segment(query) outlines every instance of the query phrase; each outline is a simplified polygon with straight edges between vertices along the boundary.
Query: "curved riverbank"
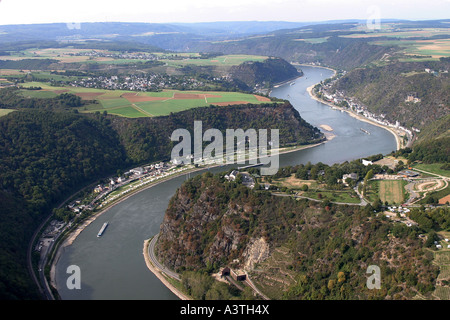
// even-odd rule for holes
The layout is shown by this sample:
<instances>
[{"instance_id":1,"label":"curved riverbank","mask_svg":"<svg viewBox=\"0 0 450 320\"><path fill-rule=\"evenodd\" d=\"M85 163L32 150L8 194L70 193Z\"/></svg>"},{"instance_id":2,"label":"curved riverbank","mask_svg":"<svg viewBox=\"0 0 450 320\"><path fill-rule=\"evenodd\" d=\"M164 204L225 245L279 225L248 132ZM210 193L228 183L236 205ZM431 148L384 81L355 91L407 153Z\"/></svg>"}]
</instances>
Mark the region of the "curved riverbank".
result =
<instances>
[{"instance_id":1,"label":"curved riverbank","mask_svg":"<svg viewBox=\"0 0 450 320\"><path fill-rule=\"evenodd\" d=\"M184 175L222 166L222 163L217 165L210 165L206 167L202 167L188 170L162 178L160 180L143 187L137 189L129 193L95 214L89 217L68 234L67 238L58 246L56 253L51 265L50 272L50 284L57 290L56 273L56 266L60 257L63 253L65 248L71 245L85 228L93 222L100 216L115 206L135 195L158 185ZM318 146L332 139L332 137L326 137L327 139L322 142L310 145L305 145L289 148L282 148L278 150L278 154L283 154L293 152ZM159 279L164 277L156 271L149 268ZM168 287L171 291L173 290Z\"/></svg>"},{"instance_id":2,"label":"curved riverbank","mask_svg":"<svg viewBox=\"0 0 450 320\"><path fill-rule=\"evenodd\" d=\"M331 107L345 112L351 116L352 117L364 122L380 127L388 131L394 135L396 142L396 149L398 150L402 148L401 138L399 134L393 129L391 127L387 126L381 124L366 118L366 117L362 116L351 111L337 106L319 98L315 96L312 92L312 90L316 84L314 84L307 88L307 92L308 92L311 98L319 102L327 105Z\"/></svg>"},{"instance_id":3,"label":"curved riverbank","mask_svg":"<svg viewBox=\"0 0 450 320\"><path fill-rule=\"evenodd\" d=\"M333 71L333 75L334 77L337 73L337 71L336 70L329 67L313 65L311 64L292 63L291 64L295 66L300 66L311 67L327 69L328 70Z\"/></svg>"},{"instance_id":4,"label":"curved riverbank","mask_svg":"<svg viewBox=\"0 0 450 320\"><path fill-rule=\"evenodd\" d=\"M143 252L144 258L146 265L151 272L173 293L179 298L182 300L192 300L188 297L177 288L173 285L161 274L161 270L160 270L155 266L152 263L150 259L148 249L149 251L149 244L151 240L152 239L149 239L144 241Z\"/></svg>"}]
</instances>

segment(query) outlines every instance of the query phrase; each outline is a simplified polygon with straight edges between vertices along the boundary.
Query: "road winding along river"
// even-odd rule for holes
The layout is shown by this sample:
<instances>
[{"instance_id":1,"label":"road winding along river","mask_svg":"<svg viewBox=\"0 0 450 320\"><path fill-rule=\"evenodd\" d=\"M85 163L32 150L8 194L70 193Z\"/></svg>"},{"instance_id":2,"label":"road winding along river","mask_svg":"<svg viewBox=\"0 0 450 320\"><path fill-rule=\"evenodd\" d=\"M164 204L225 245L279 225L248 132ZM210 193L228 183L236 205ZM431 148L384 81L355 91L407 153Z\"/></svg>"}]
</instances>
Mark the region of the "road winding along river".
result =
<instances>
[{"instance_id":1,"label":"road winding along river","mask_svg":"<svg viewBox=\"0 0 450 320\"><path fill-rule=\"evenodd\" d=\"M131 299L136 300L148 299L169 300L179 299L168 289L147 269L142 252L144 241L159 232L159 228L170 199L187 176L180 176L143 191L118 204L100 216L80 233L72 245L65 248L56 265L56 280L59 293L62 299L97 300ZM396 149L395 137L385 129L358 120L341 111L335 110L311 98L306 90L310 86L332 76L334 72L328 69L302 66L304 76L295 80L294 84L286 84L274 89L271 96L288 99L306 121L317 127L323 126L325 132L332 133L336 136L330 141L316 147L280 155L280 166L294 165L308 162L315 163L320 162L331 164L360 158L379 153L386 154ZM66 272L69 265L76 265L80 267L81 275L81 289L68 289L66 283L71 274ZM109 225L103 236L98 238L97 233L106 220ZM209 170L216 172L227 170L222 167ZM366 130L369 134L360 129Z\"/></svg>"}]
</instances>

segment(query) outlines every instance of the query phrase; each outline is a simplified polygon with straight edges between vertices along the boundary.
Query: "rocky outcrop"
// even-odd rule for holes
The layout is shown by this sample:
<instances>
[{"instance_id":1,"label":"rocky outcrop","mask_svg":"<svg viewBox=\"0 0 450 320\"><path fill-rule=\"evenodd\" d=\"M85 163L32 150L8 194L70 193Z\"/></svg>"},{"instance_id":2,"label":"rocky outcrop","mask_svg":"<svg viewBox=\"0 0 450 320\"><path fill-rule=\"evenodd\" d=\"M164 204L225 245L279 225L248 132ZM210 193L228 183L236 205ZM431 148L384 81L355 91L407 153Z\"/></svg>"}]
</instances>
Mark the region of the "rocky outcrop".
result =
<instances>
[{"instance_id":1,"label":"rocky outcrop","mask_svg":"<svg viewBox=\"0 0 450 320\"><path fill-rule=\"evenodd\" d=\"M244 269L248 270L252 270L256 264L263 261L269 257L270 255L269 245L264 238L260 237L262 238L256 239L254 238L250 240L243 254L244 262Z\"/></svg>"}]
</instances>

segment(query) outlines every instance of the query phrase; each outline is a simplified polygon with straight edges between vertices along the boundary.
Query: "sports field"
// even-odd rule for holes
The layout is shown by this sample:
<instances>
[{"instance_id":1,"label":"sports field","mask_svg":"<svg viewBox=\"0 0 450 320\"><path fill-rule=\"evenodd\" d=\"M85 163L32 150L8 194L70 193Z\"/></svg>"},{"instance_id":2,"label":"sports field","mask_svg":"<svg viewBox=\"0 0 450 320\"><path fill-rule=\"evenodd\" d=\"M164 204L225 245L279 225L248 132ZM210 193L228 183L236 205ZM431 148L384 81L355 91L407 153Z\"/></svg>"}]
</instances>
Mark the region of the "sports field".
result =
<instances>
[{"instance_id":1,"label":"sports field","mask_svg":"<svg viewBox=\"0 0 450 320\"><path fill-rule=\"evenodd\" d=\"M379 196L381 201L383 202L387 201L390 204L399 204L403 202L404 200L404 192L403 181L393 180L383 180L379 182Z\"/></svg>"},{"instance_id":2,"label":"sports field","mask_svg":"<svg viewBox=\"0 0 450 320\"><path fill-rule=\"evenodd\" d=\"M65 92L74 94L85 100L95 100L98 102L79 108L79 112L94 112L98 111L132 118L158 116L168 115L172 112L177 112L197 107L216 105L222 106L252 103L253 104L258 104L271 101L268 98L256 95L236 92L213 92L167 90L159 92L139 92L120 90L108 90L74 87L53 87L44 83L36 82L30 82L23 85L25 87L33 86L42 88L42 90L22 90L21 94L26 97L45 98L51 98L57 95Z\"/></svg>"}]
</instances>

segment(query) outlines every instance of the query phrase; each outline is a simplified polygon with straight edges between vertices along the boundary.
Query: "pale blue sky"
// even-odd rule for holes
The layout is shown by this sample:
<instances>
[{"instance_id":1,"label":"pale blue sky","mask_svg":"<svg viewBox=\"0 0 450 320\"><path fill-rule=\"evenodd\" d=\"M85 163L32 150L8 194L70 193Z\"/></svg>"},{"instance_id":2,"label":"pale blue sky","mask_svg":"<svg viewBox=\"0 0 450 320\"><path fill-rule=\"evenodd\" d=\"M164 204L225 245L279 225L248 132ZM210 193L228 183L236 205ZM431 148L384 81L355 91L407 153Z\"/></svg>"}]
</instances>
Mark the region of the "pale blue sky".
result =
<instances>
[{"instance_id":1,"label":"pale blue sky","mask_svg":"<svg viewBox=\"0 0 450 320\"><path fill-rule=\"evenodd\" d=\"M133 22L151 22L155 23L170 22L241 21L317 21L351 19L369 19L374 12L379 12L380 18L385 19L393 18L415 20L444 19L450 18L450 0L370 0L246 0L160 0L156 1L152 0L0 0L0 24L44 23L53 22L110 22L114 21Z\"/></svg>"}]
</instances>

